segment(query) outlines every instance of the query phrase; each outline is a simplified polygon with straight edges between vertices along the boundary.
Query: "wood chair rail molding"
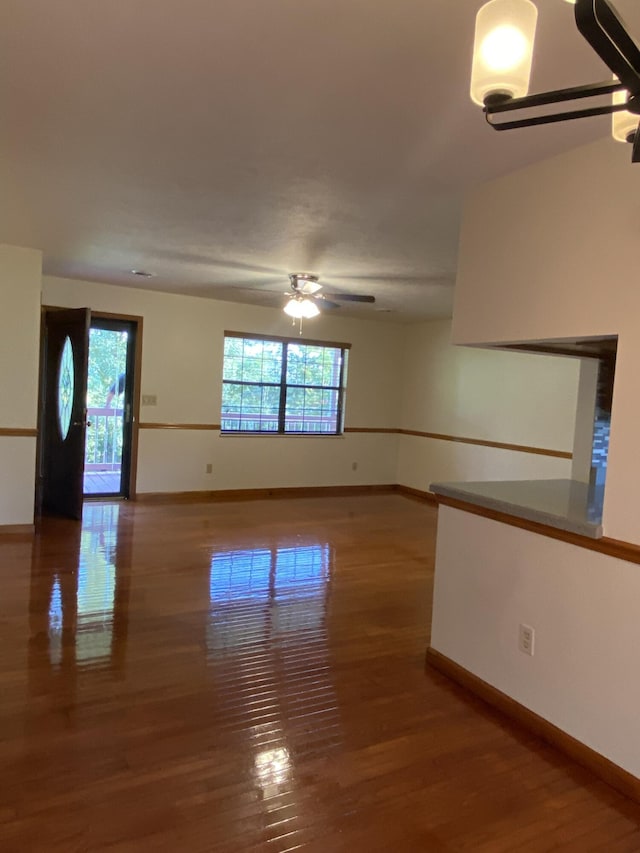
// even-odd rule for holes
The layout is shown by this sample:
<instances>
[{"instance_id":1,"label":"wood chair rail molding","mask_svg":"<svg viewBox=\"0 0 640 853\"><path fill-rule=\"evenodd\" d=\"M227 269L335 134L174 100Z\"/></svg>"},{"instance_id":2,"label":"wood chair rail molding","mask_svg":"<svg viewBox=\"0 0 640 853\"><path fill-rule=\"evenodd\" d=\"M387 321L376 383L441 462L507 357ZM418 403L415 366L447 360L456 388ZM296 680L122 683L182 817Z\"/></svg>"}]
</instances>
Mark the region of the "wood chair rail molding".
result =
<instances>
[{"instance_id":1,"label":"wood chair rail molding","mask_svg":"<svg viewBox=\"0 0 640 853\"><path fill-rule=\"evenodd\" d=\"M399 434L402 430L396 428L374 427L344 427L344 433L366 433L377 434Z\"/></svg>"},{"instance_id":2,"label":"wood chair rail molding","mask_svg":"<svg viewBox=\"0 0 640 853\"><path fill-rule=\"evenodd\" d=\"M404 435L491 448L546 456L570 460L574 457L572 452L479 439L399 428L383 427L354 427L346 426L343 434L371 434ZM208 423L195 424L171 422L140 422L139 429L162 429L203 430L218 431L222 428L220 424ZM247 435L261 435L258 433L247 433ZM264 435L271 435L265 431ZM233 433L237 435L242 433Z\"/></svg>"},{"instance_id":3,"label":"wood chair rail molding","mask_svg":"<svg viewBox=\"0 0 640 853\"><path fill-rule=\"evenodd\" d=\"M405 429L396 430L401 434L421 437L450 442L467 444L477 446L548 456L556 458L569 459L573 458L572 452L502 442L436 433Z\"/></svg>"},{"instance_id":4,"label":"wood chair rail molding","mask_svg":"<svg viewBox=\"0 0 640 853\"><path fill-rule=\"evenodd\" d=\"M220 424L194 423L155 422L140 422L137 426L141 429L170 430L197 430L216 431L220 430Z\"/></svg>"},{"instance_id":5,"label":"wood chair rail molding","mask_svg":"<svg viewBox=\"0 0 640 853\"><path fill-rule=\"evenodd\" d=\"M39 431L35 428L22 428L4 427L0 427L0 437L37 437Z\"/></svg>"}]
</instances>

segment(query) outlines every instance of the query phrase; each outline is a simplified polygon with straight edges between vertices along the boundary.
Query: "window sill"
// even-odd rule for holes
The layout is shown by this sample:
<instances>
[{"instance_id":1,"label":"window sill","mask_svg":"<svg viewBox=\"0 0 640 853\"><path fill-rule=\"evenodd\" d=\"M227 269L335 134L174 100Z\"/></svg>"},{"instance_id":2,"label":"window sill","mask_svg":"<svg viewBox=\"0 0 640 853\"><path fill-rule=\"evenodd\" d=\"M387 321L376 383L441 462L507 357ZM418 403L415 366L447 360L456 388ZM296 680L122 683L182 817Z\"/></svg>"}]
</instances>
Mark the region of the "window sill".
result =
<instances>
[{"instance_id":1,"label":"window sill","mask_svg":"<svg viewBox=\"0 0 640 853\"><path fill-rule=\"evenodd\" d=\"M345 439L344 433L338 434L306 433L285 433L240 431L236 432L226 431L220 431L219 436L225 438L261 438L300 439Z\"/></svg>"}]
</instances>

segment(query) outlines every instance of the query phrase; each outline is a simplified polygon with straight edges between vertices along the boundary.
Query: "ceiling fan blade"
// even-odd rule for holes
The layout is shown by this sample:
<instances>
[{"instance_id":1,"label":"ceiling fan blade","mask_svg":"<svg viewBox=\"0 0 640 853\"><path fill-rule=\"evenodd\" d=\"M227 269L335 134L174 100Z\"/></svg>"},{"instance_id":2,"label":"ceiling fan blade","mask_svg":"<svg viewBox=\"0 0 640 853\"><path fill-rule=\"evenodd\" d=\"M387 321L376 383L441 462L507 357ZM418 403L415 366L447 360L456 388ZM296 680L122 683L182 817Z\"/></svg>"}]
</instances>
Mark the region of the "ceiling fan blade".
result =
<instances>
[{"instance_id":1,"label":"ceiling fan blade","mask_svg":"<svg viewBox=\"0 0 640 853\"><path fill-rule=\"evenodd\" d=\"M338 303L334 302L321 294L309 297L321 308L326 308L335 309L341 307Z\"/></svg>"},{"instance_id":2,"label":"ceiling fan blade","mask_svg":"<svg viewBox=\"0 0 640 853\"><path fill-rule=\"evenodd\" d=\"M375 297L371 295L351 294L341 294L334 293L330 294L331 298L336 300L345 301L367 303L375 303Z\"/></svg>"}]
</instances>

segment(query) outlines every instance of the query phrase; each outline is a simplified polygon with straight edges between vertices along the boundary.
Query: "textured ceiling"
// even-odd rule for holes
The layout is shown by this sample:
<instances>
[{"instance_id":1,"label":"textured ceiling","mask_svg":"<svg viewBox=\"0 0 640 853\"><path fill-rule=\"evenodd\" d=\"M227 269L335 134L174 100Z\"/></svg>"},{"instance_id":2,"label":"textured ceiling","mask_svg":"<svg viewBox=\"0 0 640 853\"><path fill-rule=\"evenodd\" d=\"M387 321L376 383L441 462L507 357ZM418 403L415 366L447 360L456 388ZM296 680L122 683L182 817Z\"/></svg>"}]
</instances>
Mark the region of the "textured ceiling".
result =
<instances>
[{"instance_id":1,"label":"textured ceiling","mask_svg":"<svg viewBox=\"0 0 640 853\"><path fill-rule=\"evenodd\" d=\"M108 4L67 0L4 0L0 44L3 70L0 76L0 241L43 249L45 273L260 304L281 305L288 272L305 270L319 274L327 290L375 294L377 304L342 307L342 313L404 321L447 315L450 311L462 197L471 185L609 133L607 118L501 134L492 132L467 96L474 19L481 0L179 0L112 0ZM537 0L540 12L532 90L604 80L607 71L576 31L572 6L560 0ZM636 25L638 16L635 0L619 0L618 9ZM152 270L156 277L142 282L128 273L132 268Z\"/></svg>"}]
</instances>

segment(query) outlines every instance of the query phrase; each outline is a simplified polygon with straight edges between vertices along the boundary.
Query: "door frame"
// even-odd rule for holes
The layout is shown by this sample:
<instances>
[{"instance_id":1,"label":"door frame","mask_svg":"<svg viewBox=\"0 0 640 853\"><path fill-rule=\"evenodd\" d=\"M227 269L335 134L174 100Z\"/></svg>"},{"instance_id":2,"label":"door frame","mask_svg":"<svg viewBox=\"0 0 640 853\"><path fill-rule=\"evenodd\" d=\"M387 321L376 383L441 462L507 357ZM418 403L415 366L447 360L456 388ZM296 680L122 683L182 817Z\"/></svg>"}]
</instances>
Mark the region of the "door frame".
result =
<instances>
[{"instance_id":1,"label":"door frame","mask_svg":"<svg viewBox=\"0 0 640 853\"><path fill-rule=\"evenodd\" d=\"M90 308L92 318L123 321L136 326L133 367L132 419L131 430L131 457L128 488L129 500L133 501L137 500L137 476L141 387L143 316L94 310ZM38 407L38 435L36 453L36 478L34 494L35 516L39 518L42 514L42 491L43 473L42 469L44 425L45 381L45 333L46 313L62 310L68 310L68 306L41 305L41 314Z\"/></svg>"}]
</instances>

